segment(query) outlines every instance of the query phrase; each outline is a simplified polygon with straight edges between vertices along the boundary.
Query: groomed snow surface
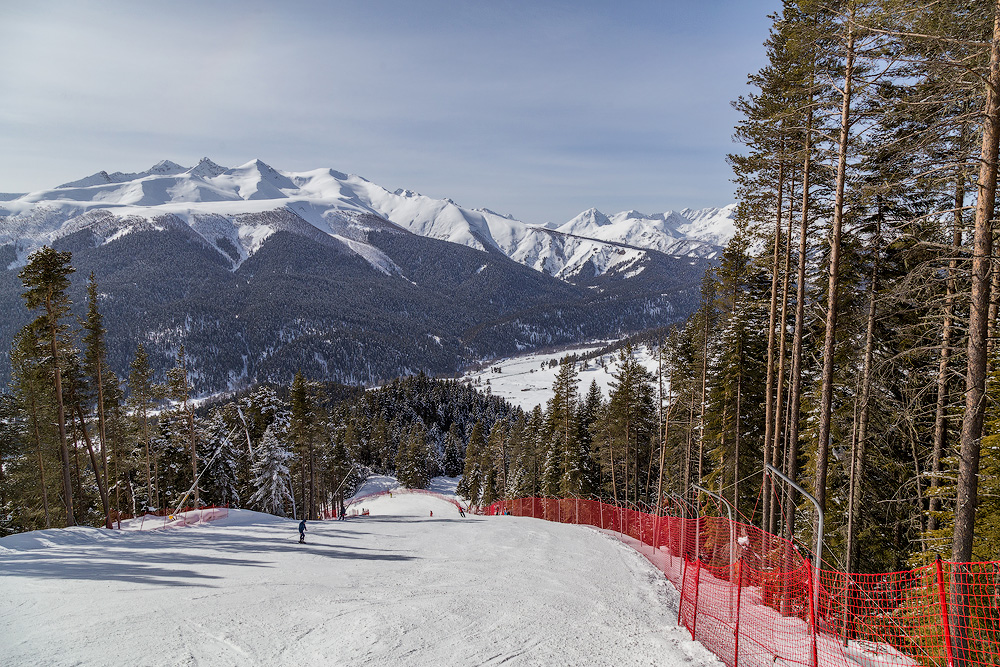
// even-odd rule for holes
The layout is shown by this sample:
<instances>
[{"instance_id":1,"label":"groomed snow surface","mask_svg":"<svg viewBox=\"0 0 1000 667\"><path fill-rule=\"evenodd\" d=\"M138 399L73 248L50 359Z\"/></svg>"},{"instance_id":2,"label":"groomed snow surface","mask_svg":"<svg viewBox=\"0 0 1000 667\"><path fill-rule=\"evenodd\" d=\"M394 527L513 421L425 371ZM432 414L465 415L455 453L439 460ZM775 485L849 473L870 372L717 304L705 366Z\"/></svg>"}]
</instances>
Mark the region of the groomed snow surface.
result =
<instances>
[{"instance_id":1,"label":"groomed snow surface","mask_svg":"<svg viewBox=\"0 0 1000 667\"><path fill-rule=\"evenodd\" d=\"M705 667L722 664L677 624L677 593L647 560L612 536L590 528L515 517L460 517L454 505L434 496L394 493L392 497L368 498L352 509L368 509L369 515L344 521L308 522L307 544L298 544L296 521L235 509L227 517L194 526L146 530L110 531L92 528L40 531L0 538L0 664L5 665L589 665L651 665ZM358 496L394 486L388 478L375 478ZM436 480L435 491L453 493L453 480Z\"/></svg>"}]
</instances>

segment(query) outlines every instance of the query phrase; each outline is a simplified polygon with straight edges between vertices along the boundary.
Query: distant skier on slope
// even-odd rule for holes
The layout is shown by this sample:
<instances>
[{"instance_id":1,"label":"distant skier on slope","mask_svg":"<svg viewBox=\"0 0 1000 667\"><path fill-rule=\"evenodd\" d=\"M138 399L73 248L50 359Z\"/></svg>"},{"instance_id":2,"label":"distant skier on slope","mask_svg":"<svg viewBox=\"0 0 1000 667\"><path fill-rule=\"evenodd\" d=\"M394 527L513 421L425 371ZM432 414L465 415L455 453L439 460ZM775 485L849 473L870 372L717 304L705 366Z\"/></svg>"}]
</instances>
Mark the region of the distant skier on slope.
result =
<instances>
[{"instance_id":1,"label":"distant skier on slope","mask_svg":"<svg viewBox=\"0 0 1000 667\"><path fill-rule=\"evenodd\" d=\"M299 524L298 528L300 535L299 539L299 543L305 543L305 533L307 529L306 526L306 520L303 519Z\"/></svg>"}]
</instances>

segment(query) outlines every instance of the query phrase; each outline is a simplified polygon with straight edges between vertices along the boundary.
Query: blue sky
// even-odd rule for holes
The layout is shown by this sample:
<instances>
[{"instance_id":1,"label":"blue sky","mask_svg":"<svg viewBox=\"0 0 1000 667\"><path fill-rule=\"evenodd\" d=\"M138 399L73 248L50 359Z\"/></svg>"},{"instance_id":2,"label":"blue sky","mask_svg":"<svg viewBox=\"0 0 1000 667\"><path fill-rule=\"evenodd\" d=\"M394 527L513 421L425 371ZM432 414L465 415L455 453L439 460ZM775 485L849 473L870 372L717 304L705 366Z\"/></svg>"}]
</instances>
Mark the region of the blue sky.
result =
<instances>
[{"instance_id":1,"label":"blue sky","mask_svg":"<svg viewBox=\"0 0 1000 667\"><path fill-rule=\"evenodd\" d=\"M99 171L140 171L165 158L190 166L204 155L228 167L259 158L281 170L295 171L326 167L360 175L390 189L406 188L471 207L485 207L533 223L564 222L592 205L608 213L631 209L651 213L686 207L721 206L731 202L733 190L725 155L737 149L730 140L737 116L728 103L748 91L745 77L765 64L763 42L780 0L541 1L489 0L341 0L325 2L39 2L0 4L0 193L43 189Z\"/></svg>"}]
</instances>

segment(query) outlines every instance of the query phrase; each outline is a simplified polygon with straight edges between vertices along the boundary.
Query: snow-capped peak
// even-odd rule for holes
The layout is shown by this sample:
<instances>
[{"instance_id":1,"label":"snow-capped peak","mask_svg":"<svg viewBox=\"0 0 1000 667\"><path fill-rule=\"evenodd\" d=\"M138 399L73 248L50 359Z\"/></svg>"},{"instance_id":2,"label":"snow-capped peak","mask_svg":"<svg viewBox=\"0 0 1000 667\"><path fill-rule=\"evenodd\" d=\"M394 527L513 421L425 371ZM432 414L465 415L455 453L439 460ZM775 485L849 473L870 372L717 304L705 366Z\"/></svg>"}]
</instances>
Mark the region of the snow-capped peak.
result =
<instances>
[{"instance_id":1,"label":"snow-capped peak","mask_svg":"<svg viewBox=\"0 0 1000 667\"><path fill-rule=\"evenodd\" d=\"M218 176L226 172L227 169L218 165L207 157L203 157L196 166L184 172L194 176L199 176L203 178L210 178Z\"/></svg>"},{"instance_id":2,"label":"snow-capped peak","mask_svg":"<svg viewBox=\"0 0 1000 667\"><path fill-rule=\"evenodd\" d=\"M591 208L578 215L568 222L557 228L559 232L570 234L584 236L590 236L594 230L608 225L612 222L608 217L596 208Z\"/></svg>"},{"instance_id":3,"label":"snow-capped peak","mask_svg":"<svg viewBox=\"0 0 1000 667\"><path fill-rule=\"evenodd\" d=\"M273 199L283 199L287 197L289 192L294 192L298 189L293 181L259 159L255 159L241 166L227 170L223 173L215 176L211 181L219 185L226 185L235 190L241 198L246 200Z\"/></svg>"},{"instance_id":4,"label":"snow-capped peak","mask_svg":"<svg viewBox=\"0 0 1000 667\"><path fill-rule=\"evenodd\" d=\"M188 169L167 159L165 159L158 162L152 167L144 173L148 175L173 175L182 173Z\"/></svg>"},{"instance_id":5,"label":"snow-capped peak","mask_svg":"<svg viewBox=\"0 0 1000 667\"><path fill-rule=\"evenodd\" d=\"M510 214L503 214L493 211L488 208L475 208L474 211L483 213L511 220L516 219Z\"/></svg>"}]
</instances>

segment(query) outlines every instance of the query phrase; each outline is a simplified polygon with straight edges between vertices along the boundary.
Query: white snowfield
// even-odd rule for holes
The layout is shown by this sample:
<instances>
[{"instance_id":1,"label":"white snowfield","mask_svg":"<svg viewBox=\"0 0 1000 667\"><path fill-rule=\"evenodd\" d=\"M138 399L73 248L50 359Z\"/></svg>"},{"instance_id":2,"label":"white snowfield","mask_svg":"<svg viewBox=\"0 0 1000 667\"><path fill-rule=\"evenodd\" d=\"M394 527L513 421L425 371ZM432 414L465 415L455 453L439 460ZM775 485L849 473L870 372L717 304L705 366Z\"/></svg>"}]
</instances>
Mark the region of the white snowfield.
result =
<instances>
[{"instance_id":1,"label":"white snowfield","mask_svg":"<svg viewBox=\"0 0 1000 667\"><path fill-rule=\"evenodd\" d=\"M190 527L121 532L90 528L39 531L0 539L0 665L540 665L652 665L704 667L722 664L677 624L677 593L643 557L614 538L593 529L515 517L461 517L453 504L431 496L396 493L360 502L371 514L346 521L308 522L307 544L299 544L295 521L233 509L226 518Z\"/></svg>"},{"instance_id":2,"label":"white snowfield","mask_svg":"<svg viewBox=\"0 0 1000 667\"><path fill-rule=\"evenodd\" d=\"M468 381L476 384L477 388L484 391L488 388L491 394L499 397L527 411L531 411L535 406L545 407L554 394L552 389L560 367L548 365L550 361L558 361L572 352L581 356L602 348L607 344L603 343L567 348L555 352L529 353L515 357L492 361L483 368L467 372L459 379L464 382ZM605 398L610 397L611 385L619 365L619 352L613 352L577 365L579 383L576 388L581 397L586 395L592 382L596 382ZM658 362L655 350L641 344L633 350L633 357L656 378L658 371ZM668 391L669 382L664 378L663 391Z\"/></svg>"}]
</instances>

